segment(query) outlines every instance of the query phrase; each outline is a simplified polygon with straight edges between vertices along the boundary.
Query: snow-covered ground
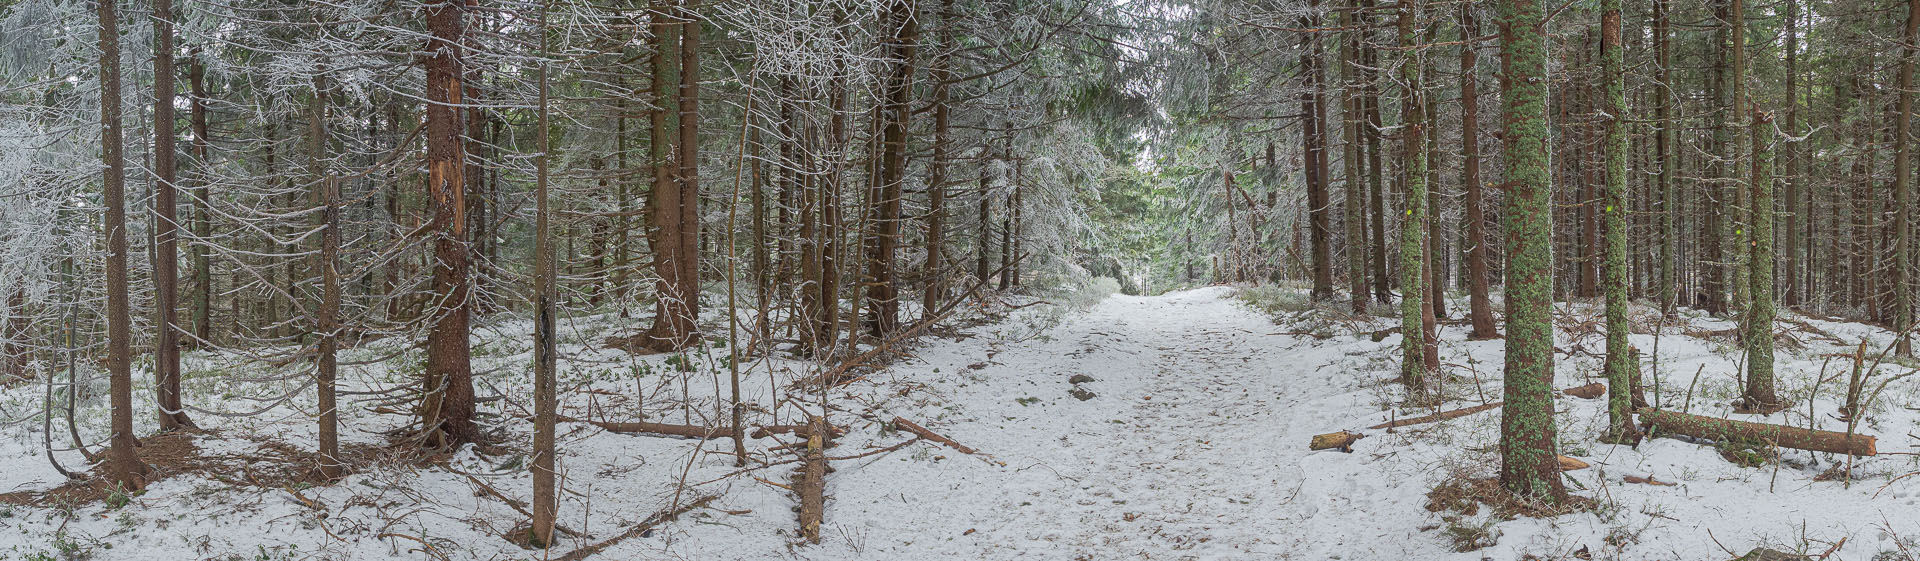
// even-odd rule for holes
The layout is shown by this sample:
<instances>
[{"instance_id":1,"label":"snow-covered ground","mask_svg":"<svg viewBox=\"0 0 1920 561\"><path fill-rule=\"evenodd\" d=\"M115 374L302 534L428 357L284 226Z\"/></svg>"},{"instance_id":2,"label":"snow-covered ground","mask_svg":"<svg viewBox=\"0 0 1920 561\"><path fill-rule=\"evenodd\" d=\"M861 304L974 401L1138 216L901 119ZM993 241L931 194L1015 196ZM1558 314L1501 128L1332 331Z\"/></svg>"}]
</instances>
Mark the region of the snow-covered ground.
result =
<instances>
[{"instance_id":1,"label":"snow-covered ground","mask_svg":"<svg viewBox=\"0 0 1920 561\"><path fill-rule=\"evenodd\" d=\"M662 508L711 493L717 500L648 535L621 541L593 559L1504 559L1541 558L1723 560L1758 546L1818 554L1845 538L1830 560L1902 559L1895 535L1920 552L1920 477L1888 482L1920 467L1914 449L1920 392L1913 377L1891 385L1859 430L1880 437L1881 456L1856 460L1853 483L1813 480L1837 459L1795 451L1758 468L1734 466L1712 446L1670 439L1649 440L1637 449L1596 443L1605 415L1601 402L1559 396L1562 452L1594 465L1569 474L1570 489L1599 503L1594 510L1552 518L1501 520L1484 507L1472 515L1427 511L1427 493L1441 482L1495 473L1498 411L1388 433L1369 430L1352 453L1305 450L1310 436L1424 413L1397 410L1397 334L1374 342L1366 333L1394 324L1387 318L1353 320L1305 305L1251 308L1231 288L1215 287L1152 297L1113 296L1085 310L1040 305L922 342L889 368L830 393L829 418L851 430L828 454L848 457L912 438L883 424L898 415L981 451L977 457L927 442L832 464L822 544L799 542L787 463L744 472L735 467L731 443L616 434L578 423L561 429L562 525L592 537L567 537L550 552L524 550L503 538L525 519L488 489L525 501L531 488L523 459L530 426L518 416L528 390L526 322L505 321L475 334L482 393L510 396L487 405L502 448L487 456L469 448L427 467L395 458L368 457L358 472L331 486L274 488L240 484L266 442L310 450L313 433L304 396L255 418L196 418L217 432L195 438L201 454L231 462L228 473L185 473L163 479L125 504L15 506L0 512L0 559L376 559L544 559L614 536ZM568 416L701 422L716 417L728 353L721 347L683 356L636 357L596 348L598 340L638 322L608 316L573 322L562 368ZM1874 326L1791 317L1825 333L1792 331L1806 348L1781 354L1782 392L1800 405L1769 420L1833 429L1847 362L1834 359L1815 394L1823 357L1867 338L1875 354L1890 335ZM1682 335L1669 326L1659 343L1662 405L1729 417L1739 350L1731 342ZM1501 341L1466 341L1463 326L1442 333L1450 408L1499 398ZM817 367L797 360L744 361L751 424L794 421L817 407L817 396L787 399L785 385ZM188 397L238 411L299 382L231 383L244 360L194 355ZM57 484L35 423L7 428L0 439L0 491L41 491ZM1597 372L1601 337L1561 332L1558 387L1575 387ZM346 440L374 451L405 418L358 402L344 413ZM390 361L349 368L348 387L385 387L417 374L418 355L410 352ZM25 385L0 394L8 414L38 407L42 388ZM749 442L755 465L792 458L771 438ZM105 416L98 406L82 408L82 433L100 435ZM1483 534L1498 542L1475 552L1456 552L1454 538ZM384 357L399 348L378 342L355 349L347 359ZM1731 323L1689 316L1687 331L1726 329ZM1562 306L1570 328L1598 311ZM1649 475L1676 486L1625 484L1623 477ZM1654 335L1633 338L1651 359ZM1070 396L1077 375L1092 398ZM1889 362L1879 378L1910 370ZM1269 291L1267 303L1298 296ZM1278 333L1321 332L1330 339Z\"/></svg>"}]
</instances>

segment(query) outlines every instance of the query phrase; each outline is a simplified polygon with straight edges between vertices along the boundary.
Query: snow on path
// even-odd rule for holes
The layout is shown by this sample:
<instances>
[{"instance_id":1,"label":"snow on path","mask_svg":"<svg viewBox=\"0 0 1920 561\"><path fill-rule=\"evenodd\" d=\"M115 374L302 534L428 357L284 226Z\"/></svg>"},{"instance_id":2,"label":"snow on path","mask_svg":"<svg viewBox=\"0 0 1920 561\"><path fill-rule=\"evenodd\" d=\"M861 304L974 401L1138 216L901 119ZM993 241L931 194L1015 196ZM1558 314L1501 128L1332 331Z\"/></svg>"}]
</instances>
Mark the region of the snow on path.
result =
<instances>
[{"instance_id":1,"label":"snow on path","mask_svg":"<svg viewBox=\"0 0 1920 561\"><path fill-rule=\"evenodd\" d=\"M922 441L889 453L834 462L821 545L799 544L786 464L740 475L728 443L608 433L574 425L562 432L563 523L605 539L683 496L718 494L718 500L646 536L621 541L593 559L1045 560L1432 559L1566 559L1587 548L1593 560L1712 561L1761 545L1818 552L1845 538L1834 559L1869 560L1920 534L1920 478L1887 481L1920 468L1910 432L1920 421L1920 397L1911 383L1892 388L1862 430L1882 437L1882 456L1858 460L1854 486L1815 478L1840 458L1790 452L1790 463L1753 469L1728 463L1709 445L1659 438L1632 449L1594 443L1607 418L1602 401L1555 397L1562 452L1595 465L1566 477L1576 494L1602 501L1601 509L1548 519L1491 520L1486 510L1453 523L1425 510L1425 491L1454 474L1489 476L1497 462L1498 414L1473 415L1389 434L1371 430L1353 453L1304 450L1311 435L1377 424L1397 401L1396 335L1377 342L1358 334L1389 322L1337 327L1329 339L1272 334L1287 329L1236 301L1230 288L1215 287L1150 297L1113 296L1085 311L1033 305L999 321L924 340L889 368L834 392L830 418L851 430L829 454L848 457L910 438L880 424L897 414L991 455L991 461ZM449 470L374 462L339 484L307 489L319 511L277 489L238 486L186 473L161 481L123 507L0 508L0 561L69 551L96 559L421 559L416 542L381 535L392 530L429 541L449 559L521 560L543 558L502 538L523 516ZM638 357L575 345L561 372L578 388L564 405L572 414L631 415L629 371L662 384L657 403L678 390L718 401L721 361L706 353L691 376L666 376L668 356ZM1633 343L1665 355L1666 403L1691 402L1698 413L1729 417L1739 354L1723 341L1634 335ZM1867 325L1807 319L1834 340L1783 354L1777 372L1796 409L1764 421L1837 429L1834 384L1805 404L1830 354L1861 338L1883 347L1891 334ZM265 443L309 444L312 424L295 408L273 416L207 420L221 431L197 438L202 450L230 457L252 453ZM1447 329L1440 343L1458 402L1478 402L1498 393L1501 341L1467 341L1459 329ZM478 340L489 386L525 396L528 322L514 320ZM42 456L37 432L0 432L0 483L16 490L50 488L58 479ZM450 462L524 502L529 486L516 455L480 456L467 449ZM817 366L793 361L755 362L744 388L755 403ZM344 434L366 445L405 420L358 410ZM229 363L199 361L195 397L280 390L211 384ZM1448 525L1489 530L1499 542L1476 552L1457 553L1445 535ZM353 387L380 387L403 377L398 360L357 368ZM1559 387L1573 386L1598 372L1596 357L1557 359ZM769 438L748 443L754 456L777 462L790 457ZM0 393L0 405L38 404L40 387ZM105 408L83 409L84 434L101 434ZM526 442L531 425L511 419L504 442ZM1069 396L1074 375L1091 376L1089 401ZM1624 476L1649 474L1677 486L1627 484ZM1731 323L1692 316L1697 329L1728 327ZM787 401L779 420L791 422L801 406ZM1598 311L1569 305L1564 313L1593 317ZM1561 332L1557 345L1574 349L1576 336ZM588 538L569 538L564 551L587 545ZM628 323L608 317L601 329Z\"/></svg>"},{"instance_id":2,"label":"snow on path","mask_svg":"<svg viewBox=\"0 0 1920 561\"><path fill-rule=\"evenodd\" d=\"M923 409L921 415L945 415L921 423L994 456L1005 468L937 448L940 461L901 457L842 467L831 480L826 546L802 550L807 558L849 555L873 559L1282 559L1377 558L1398 553L1438 553L1436 540L1411 528L1426 517L1403 496L1388 507L1375 483L1391 478L1370 454L1307 453L1310 435L1346 427L1328 416L1351 406L1358 383L1332 370L1321 371L1326 353L1311 357L1291 348L1297 338L1274 335L1271 321L1233 301L1230 289L1212 288L1152 297L1115 296L1029 341L998 341L985 337L925 350L919 359L888 370L898 380L928 380L945 407ZM1096 378L1083 386L1099 395L1084 402L1066 395L1075 373ZM1371 512L1372 523L1362 528L1350 522Z\"/></svg>"}]
</instances>

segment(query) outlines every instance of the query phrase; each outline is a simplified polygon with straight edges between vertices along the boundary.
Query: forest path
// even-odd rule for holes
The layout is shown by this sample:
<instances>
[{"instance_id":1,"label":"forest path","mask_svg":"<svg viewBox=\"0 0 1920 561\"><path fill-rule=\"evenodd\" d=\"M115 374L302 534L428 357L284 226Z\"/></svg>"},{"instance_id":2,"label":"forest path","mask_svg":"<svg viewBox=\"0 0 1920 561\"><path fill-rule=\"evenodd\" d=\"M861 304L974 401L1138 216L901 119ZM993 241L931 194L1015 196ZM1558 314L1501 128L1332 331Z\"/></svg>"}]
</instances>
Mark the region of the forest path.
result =
<instances>
[{"instance_id":1,"label":"forest path","mask_svg":"<svg viewBox=\"0 0 1920 561\"><path fill-rule=\"evenodd\" d=\"M920 358L933 366L975 370L970 382L943 389L956 416L935 427L1008 463L998 470L961 461L903 494L896 480L889 495L861 498L871 492L845 480L836 491L843 517L868 518L867 527L921 534L921 543L893 550L917 559L934 549L971 558L1158 559L1328 558L1355 551L1392 552L1408 547L1411 533L1352 528L1352 517L1371 511L1372 488L1392 479L1372 466L1377 456L1305 450L1311 435L1346 428L1335 421L1368 397L1362 387L1328 366L1345 360L1341 347L1272 332L1279 330L1268 318L1234 300L1231 289L1216 287L1149 297L1116 295L1037 337L966 342L957 347L985 347L989 362L969 364L980 356L934 351ZM1099 394L1084 402L1065 395L1076 373L1095 378L1079 386ZM890 501L924 507L908 512L855 505ZM1341 515L1315 517L1329 507Z\"/></svg>"}]
</instances>

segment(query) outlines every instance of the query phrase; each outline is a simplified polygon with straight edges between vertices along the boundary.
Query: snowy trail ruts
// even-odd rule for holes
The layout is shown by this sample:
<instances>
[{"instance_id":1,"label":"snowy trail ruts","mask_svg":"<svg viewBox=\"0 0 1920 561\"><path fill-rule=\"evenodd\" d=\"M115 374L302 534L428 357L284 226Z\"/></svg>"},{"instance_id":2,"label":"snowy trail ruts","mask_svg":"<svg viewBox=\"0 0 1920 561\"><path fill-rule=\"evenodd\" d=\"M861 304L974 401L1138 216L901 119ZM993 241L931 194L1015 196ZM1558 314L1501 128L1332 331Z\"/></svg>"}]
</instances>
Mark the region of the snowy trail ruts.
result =
<instances>
[{"instance_id":1,"label":"snowy trail ruts","mask_svg":"<svg viewBox=\"0 0 1920 561\"><path fill-rule=\"evenodd\" d=\"M1055 343L1010 347L995 358L1006 365L1042 365L1036 375L1051 377L1084 372L1098 381L1085 385L1101 395L1087 402L1064 402L1064 434L1050 442L1028 442L1033 461L1049 465L1065 480L1039 497L1060 511L1014 526L1092 559L1170 559L1311 558L1346 550L1345 528L1317 525L1310 519L1324 504L1345 502L1369 476L1348 477L1363 467L1339 467L1333 476L1312 474L1303 462L1354 463L1355 457L1309 457L1304 444L1311 434L1337 429L1327 417L1334 409L1325 395L1350 393L1351 388L1331 388L1319 361L1307 360L1294 337L1268 335L1276 329L1268 319L1237 304L1225 290L1205 290L1153 297L1115 296L1054 330ZM1046 367L1061 362L1060 346L1069 347L1065 372Z\"/></svg>"},{"instance_id":2,"label":"snowy trail ruts","mask_svg":"<svg viewBox=\"0 0 1920 561\"><path fill-rule=\"evenodd\" d=\"M945 448L913 459L898 458L845 467L830 489L829 520L848 525L848 544L865 541L856 557L876 559L1041 559L1054 560L1373 559L1418 550L1413 544L1431 541L1406 524L1353 524L1354 517L1386 517L1406 507L1378 491L1397 476L1379 454L1306 451L1310 435L1357 426L1351 411L1371 397L1350 366L1365 359L1361 347L1281 335L1270 319L1235 302L1231 289L1217 287L1150 297L1114 296L1088 310L1070 313L1061 324L1035 337L989 327L964 342L924 348L918 359L888 371L900 384L935 379L914 413L929 427L990 454L1005 466L956 457ZM1076 373L1096 379L1081 386L1099 395L1083 402L1067 395Z\"/></svg>"}]
</instances>

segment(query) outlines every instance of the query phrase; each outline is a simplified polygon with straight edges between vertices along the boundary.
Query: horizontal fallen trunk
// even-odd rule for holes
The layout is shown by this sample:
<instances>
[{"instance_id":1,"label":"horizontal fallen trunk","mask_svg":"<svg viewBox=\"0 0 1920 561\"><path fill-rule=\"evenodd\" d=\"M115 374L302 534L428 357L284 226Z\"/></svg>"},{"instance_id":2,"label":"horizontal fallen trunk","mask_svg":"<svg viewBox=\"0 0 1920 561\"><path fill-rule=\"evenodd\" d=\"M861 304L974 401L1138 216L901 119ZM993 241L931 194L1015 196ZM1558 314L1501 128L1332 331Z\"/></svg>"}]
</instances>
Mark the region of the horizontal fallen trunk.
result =
<instances>
[{"instance_id":1,"label":"horizontal fallen trunk","mask_svg":"<svg viewBox=\"0 0 1920 561\"><path fill-rule=\"evenodd\" d=\"M1605 395L1607 391L1606 384L1599 382L1594 382L1589 384L1572 388L1562 390L1562 394L1585 399L1596 399Z\"/></svg>"},{"instance_id":2,"label":"horizontal fallen trunk","mask_svg":"<svg viewBox=\"0 0 1920 561\"><path fill-rule=\"evenodd\" d=\"M1434 422L1460 417L1500 407L1504 402L1495 402L1486 404L1438 413L1415 418L1401 419L1368 427L1370 429L1389 429L1404 426Z\"/></svg>"},{"instance_id":3,"label":"horizontal fallen trunk","mask_svg":"<svg viewBox=\"0 0 1920 561\"><path fill-rule=\"evenodd\" d=\"M810 418L804 465L799 477L794 486L800 498L800 508L799 520L802 537L810 543L820 544L824 509L824 478L827 472L827 461L824 453L825 441L821 434L829 432L820 416Z\"/></svg>"},{"instance_id":4,"label":"horizontal fallen trunk","mask_svg":"<svg viewBox=\"0 0 1920 561\"><path fill-rule=\"evenodd\" d=\"M1642 424L1661 434L1675 434L1713 440L1771 444L1779 447L1858 456L1873 456L1877 454L1875 437L1863 435L1849 435L1839 432L1812 430L1788 426L1740 421L1650 409L1639 411Z\"/></svg>"},{"instance_id":5,"label":"horizontal fallen trunk","mask_svg":"<svg viewBox=\"0 0 1920 561\"><path fill-rule=\"evenodd\" d=\"M1351 452L1351 446L1360 439L1366 436L1362 433L1341 431L1333 433L1322 434L1313 436L1310 442L1309 449L1314 450L1338 449L1344 452Z\"/></svg>"}]
</instances>

